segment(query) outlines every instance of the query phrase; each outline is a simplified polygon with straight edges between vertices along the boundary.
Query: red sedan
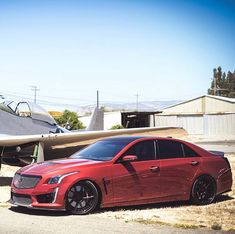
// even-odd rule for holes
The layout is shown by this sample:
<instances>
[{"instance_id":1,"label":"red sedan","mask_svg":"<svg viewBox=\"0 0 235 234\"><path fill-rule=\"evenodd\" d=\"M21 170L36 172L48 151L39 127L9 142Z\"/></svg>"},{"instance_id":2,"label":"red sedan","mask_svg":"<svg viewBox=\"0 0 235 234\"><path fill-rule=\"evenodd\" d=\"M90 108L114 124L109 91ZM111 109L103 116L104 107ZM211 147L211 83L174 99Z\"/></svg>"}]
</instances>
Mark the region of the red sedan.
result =
<instances>
[{"instance_id":1,"label":"red sedan","mask_svg":"<svg viewBox=\"0 0 235 234\"><path fill-rule=\"evenodd\" d=\"M99 207L109 207L152 203L181 200L190 200L196 204L208 204L214 201L216 195L226 192L231 190L232 182L232 175L230 166L228 160L221 154L212 153L192 144L178 139L154 137L141 137L131 136L129 137L115 137L99 141L79 151L67 159L50 161L31 165L24 167L17 171L12 181L11 194L11 200L14 205L45 209L54 209L58 210L65 209L69 211L73 214L86 214Z\"/></svg>"}]
</instances>

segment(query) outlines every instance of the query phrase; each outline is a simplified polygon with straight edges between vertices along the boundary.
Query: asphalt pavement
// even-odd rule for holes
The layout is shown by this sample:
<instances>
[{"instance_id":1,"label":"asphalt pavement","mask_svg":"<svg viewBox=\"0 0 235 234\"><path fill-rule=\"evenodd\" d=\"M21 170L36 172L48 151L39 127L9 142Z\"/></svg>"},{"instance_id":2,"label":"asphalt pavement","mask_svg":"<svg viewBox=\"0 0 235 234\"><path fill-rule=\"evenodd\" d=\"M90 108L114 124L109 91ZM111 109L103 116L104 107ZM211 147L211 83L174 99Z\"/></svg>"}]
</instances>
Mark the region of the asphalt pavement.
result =
<instances>
[{"instance_id":1,"label":"asphalt pavement","mask_svg":"<svg viewBox=\"0 0 235 234\"><path fill-rule=\"evenodd\" d=\"M157 233L172 234L182 233L185 234L204 234L227 233L224 232L206 229L182 229L174 227L161 225L147 225L134 222L125 222L121 220L115 220L108 218L100 218L93 214L82 216L69 215L65 212L44 211L38 210L32 210L25 208L15 208L11 209L7 208L0 208L0 234L38 234L47 233L62 234L66 233L75 234L83 233L88 234L110 234L114 233L116 234L120 233L137 234L159 234Z\"/></svg>"},{"instance_id":2,"label":"asphalt pavement","mask_svg":"<svg viewBox=\"0 0 235 234\"><path fill-rule=\"evenodd\" d=\"M205 150L210 150L221 151L225 153L235 153L235 141L233 142L201 142L195 143L201 147L207 149Z\"/></svg>"}]
</instances>

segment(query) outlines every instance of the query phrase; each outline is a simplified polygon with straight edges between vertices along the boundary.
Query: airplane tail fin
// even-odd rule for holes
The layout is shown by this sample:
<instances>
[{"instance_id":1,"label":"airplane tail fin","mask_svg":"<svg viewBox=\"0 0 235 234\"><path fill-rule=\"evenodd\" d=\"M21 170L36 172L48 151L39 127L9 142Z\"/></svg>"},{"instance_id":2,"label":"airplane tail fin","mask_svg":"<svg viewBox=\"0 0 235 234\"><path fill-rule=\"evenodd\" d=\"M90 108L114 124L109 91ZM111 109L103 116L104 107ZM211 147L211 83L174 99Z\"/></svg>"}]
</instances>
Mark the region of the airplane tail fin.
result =
<instances>
[{"instance_id":1,"label":"airplane tail fin","mask_svg":"<svg viewBox=\"0 0 235 234\"><path fill-rule=\"evenodd\" d=\"M91 131L104 130L104 111L101 109L97 107L96 107L93 112L91 118L90 122L87 128L86 129L87 131Z\"/></svg>"}]
</instances>

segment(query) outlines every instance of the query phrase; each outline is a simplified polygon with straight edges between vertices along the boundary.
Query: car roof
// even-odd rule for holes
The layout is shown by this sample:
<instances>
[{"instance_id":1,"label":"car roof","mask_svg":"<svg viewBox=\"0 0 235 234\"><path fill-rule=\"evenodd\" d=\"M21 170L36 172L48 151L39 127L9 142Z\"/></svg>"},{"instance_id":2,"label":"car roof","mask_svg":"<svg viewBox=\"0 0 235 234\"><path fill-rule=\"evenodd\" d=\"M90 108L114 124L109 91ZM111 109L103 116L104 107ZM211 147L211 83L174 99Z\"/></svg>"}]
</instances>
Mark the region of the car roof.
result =
<instances>
[{"instance_id":1,"label":"car roof","mask_svg":"<svg viewBox=\"0 0 235 234\"><path fill-rule=\"evenodd\" d=\"M111 137L100 140L103 141L108 141L123 142L128 143L132 142L136 140L143 139L164 139L160 137L150 136L117 136L115 137Z\"/></svg>"}]
</instances>

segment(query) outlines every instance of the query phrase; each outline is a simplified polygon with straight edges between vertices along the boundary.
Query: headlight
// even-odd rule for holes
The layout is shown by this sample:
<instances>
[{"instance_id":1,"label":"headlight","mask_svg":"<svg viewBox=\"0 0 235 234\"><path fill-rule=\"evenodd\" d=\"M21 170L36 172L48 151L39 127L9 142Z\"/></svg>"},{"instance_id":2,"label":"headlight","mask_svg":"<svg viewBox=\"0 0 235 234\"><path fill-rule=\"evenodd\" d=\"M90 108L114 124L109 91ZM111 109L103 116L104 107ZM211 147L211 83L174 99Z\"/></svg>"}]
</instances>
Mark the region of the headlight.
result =
<instances>
[{"instance_id":1,"label":"headlight","mask_svg":"<svg viewBox=\"0 0 235 234\"><path fill-rule=\"evenodd\" d=\"M61 177L61 175L57 176L56 176L49 179L47 183L50 184L57 184L59 181Z\"/></svg>"},{"instance_id":2,"label":"headlight","mask_svg":"<svg viewBox=\"0 0 235 234\"><path fill-rule=\"evenodd\" d=\"M61 175L55 176L51 178L47 181L47 184L58 184L66 177L73 174L79 173L79 171L75 172L73 172Z\"/></svg>"}]
</instances>

